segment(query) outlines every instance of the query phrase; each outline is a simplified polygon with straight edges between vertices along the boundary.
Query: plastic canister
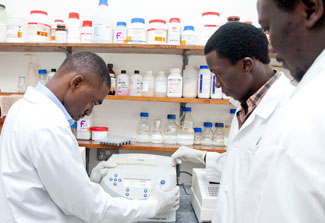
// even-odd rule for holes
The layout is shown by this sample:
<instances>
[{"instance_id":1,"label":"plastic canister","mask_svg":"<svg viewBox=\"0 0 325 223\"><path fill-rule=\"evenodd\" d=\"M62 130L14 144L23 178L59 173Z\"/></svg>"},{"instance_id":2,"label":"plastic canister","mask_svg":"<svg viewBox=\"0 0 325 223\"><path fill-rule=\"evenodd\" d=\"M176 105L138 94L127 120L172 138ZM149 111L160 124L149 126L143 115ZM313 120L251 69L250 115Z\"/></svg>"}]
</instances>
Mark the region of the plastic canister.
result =
<instances>
[{"instance_id":1,"label":"plastic canister","mask_svg":"<svg viewBox=\"0 0 325 223\"><path fill-rule=\"evenodd\" d=\"M50 40L50 31L51 27L48 18L48 13L44 11L38 10L32 10L30 13L30 17L28 23L27 43L28 42L49 42Z\"/></svg>"},{"instance_id":2,"label":"plastic canister","mask_svg":"<svg viewBox=\"0 0 325 223\"><path fill-rule=\"evenodd\" d=\"M108 127L92 127L90 128L92 137L90 138L93 140L97 140L105 138L108 136Z\"/></svg>"},{"instance_id":3,"label":"plastic canister","mask_svg":"<svg viewBox=\"0 0 325 223\"><path fill-rule=\"evenodd\" d=\"M184 26L184 27L181 37L181 45L196 45L197 43L197 35L194 29L194 26Z\"/></svg>"},{"instance_id":4,"label":"plastic canister","mask_svg":"<svg viewBox=\"0 0 325 223\"><path fill-rule=\"evenodd\" d=\"M90 127L91 127L93 123L93 118L91 114L90 116L86 116L77 121L77 139L81 139L90 140L91 138L91 134Z\"/></svg>"},{"instance_id":5,"label":"plastic canister","mask_svg":"<svg viewBox=\"0 0 325 223\"><path fill-rule=\"evenodd\" d=\"M155 97L166 97L167 93L167 79L164 71L159 71L159 72L156 78L155 79Z\"/></svg>"},{"instance_id":6,"label":"plastic canister","mask_svg":"<svg viewBox=\"0 0 325 223\"><path fill-rule=\"evenodd\" d=\"M178 45L180 44L181 36L181 32L180 19L178 18L170 18L169 21L168 27L168 31L167 44L174 45Z\"/></svg>"},{"instance_id":7,"label":"plastic canister","mask_svg":"<svg viewBox=\"0 0 325 223\"><path fill-rule=\"evenodd\" d=\"M211 73L211 98L214 99L222 99L222 92L221 87L217 88L216 86L217 78L216 80L216 75L213 73Z\"/></svg>"},{"instance_id":8,"label":"plastic canister","mask_svg":"<svg viewBox=\"0 0 325 223\"><path fill-rule=\"evenodd\" d=\"M52 42L56 42L56 30L58 25L60 24L64 24L64 21L59 19L56 19L52 25L50 31L50 41Z\"/></svg>"},{"instance_id":9,"label":"plastic canister","mask_svg":"<svg viewBox=\"0 0 325 223\"><path fill-rule=\"evenodd\" d=\"M6 9L5 5L1 4L0 5L0 42L5 42L6 38L5 32L6 32L7 15L6 11L4 10Z\"/></svg>"},{"instance_id":10,"label":"plastic canister","mask_svg":"<svg viewBox=\"0 0 325 223\"><path fill-rule=\"evenodd\" d=\"M67 37L67 42L70 43L80 43L80 34L81 36L80 26L79 13L74 12L70 12L69 14L69 18L67 22L67 32L68 30Z\"/></svg>"},{"instance_id":11,"label":"plastic canister","mask_svg":"<svg viewBox=\"0 0 325 223\"><path fill-rule=\"evenodd\" d=\"M145 20L142 18L132 18L131 21L130 27L128 28L128 32L127 43L132 44L145 44L146 42L146 37Z\"/></svg>"},{"instance_id":12,"label":"plastic canister","mask_svg":"<svg viewBox=\"0 0 325 223\"><path fill-rule=\"evenodd\" d=\"M93 32L92 31L92 21L88 20L84 20L82 24L81 33L81 42L84 43L92 43Z\"/></svg>"},{"instance_id":13,"label":"plastic canister","mask_svg":"<svg viewBox=\"0 0 325 223\"><path fill-rule=\"evenodd\" d=\"M58 43L66 43L67 41L67 32L65 24L61 23L63 24L58 24L57 27L55 34L56 35L55 38L55 42Z\"/></svg>"},{"instance_id":14,"label":"plastic canister","mask_svg":"<svg viewBox=\"0 0 325 223\"><path fill-rule=\"evenodd\" d=\"M220 17L220 14L217 12L203 12L202 15L199 25L198 30L198 45L202 45L204 46L208 40L213 34L222 24Z\"/></svg>"},{"instance_id":15,"label":"plastic canister","mask_svg":"<svg viewBox=\"0 0 325 223\"><path fill-rule=\"evenodd\" d=\"M113 41L115 43L127 43L127 35L126 22L122 21L119 21L118 23L117 21L116 28L114 28Z\"/></svg>"},{"instance_id":16,"label":"plastic canister","mask_svg":"<svg viewBox=\"0 0 325 223\"><path fill-rule=\"evenodd\" d=\"M165 20L155 19L149 21L149 27L147 30L147 43L150 44L166 44L167 34L166 22Z\"/></svg>"},{"instance_id":17,"label":"plastic canister","mask_svg":"<svg viewBox=\"0 0 325 223\"><path fill-rule=\"evenodd\" d=\"M7 19L6 34L6 42L24 42L25 40L25 34L24 19L19 17L10 17Z\"/></svg>"},{"instance_id":18,"label":"plastic canister","mask_svg":"<svg viewBox=\"0 0 325 223\"><path fill-rule=\"evenodd\" d=\"M189 98L193 98L197 97L198 89L197 91L198 84L197 79L198 71L192 66L186 65L185 69L183 72L183 97Z\"/></svg>"},{"instance_id":19,"label":"plastic canister","mask_svg":"<svg viewBox=\"0 0 325 223\"><path fill-rule=\"evenodd\" d=\"M201 98L210 98L210 93L211 77L211 73L208 66L206 65L201 65L200 68L198 80L198 97Z\"/></svg>"},{"instance_id":20,"label":"plastic canister","mask_svg":"<svg viewBox=\"0 0 325 223\"><path fill-rule=\"evenodd\" d=\"M180 73L181 70L177 68L172 68L171 70L170 68L170 73L168 77L167 84L167 97L182 97L182 85L183 79Z\"/></svg>"},{"instance_id":21,"label":"plastic canister","mask_svg":"<svg viewBox=\"0 0 325 223\"><path fill-rule=\"evenodd\" d=\"M113 16L112 9L108 4L108 0L99 0L99 4L97 8L96 9L93 19L94 27L94 31L93 42L98 43L112 43L113 41Z\"/></svg>"}]
</instances>

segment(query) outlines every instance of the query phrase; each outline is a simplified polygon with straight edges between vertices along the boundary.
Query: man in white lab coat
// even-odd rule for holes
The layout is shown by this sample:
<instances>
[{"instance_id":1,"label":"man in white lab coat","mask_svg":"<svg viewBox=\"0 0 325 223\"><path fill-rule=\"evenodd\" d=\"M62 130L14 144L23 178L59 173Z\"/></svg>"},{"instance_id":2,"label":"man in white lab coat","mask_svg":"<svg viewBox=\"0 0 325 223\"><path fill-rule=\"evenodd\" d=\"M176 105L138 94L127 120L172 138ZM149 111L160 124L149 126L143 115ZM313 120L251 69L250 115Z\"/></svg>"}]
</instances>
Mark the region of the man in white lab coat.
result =
<instances>
[{"instance_id":1,"label":"man in white lab coat","mask_svg":"<svg viewBox=\"0 0 325 223\"><path fill-rule=\"evenodd\" d=\"M107 171L106 167L114 167L109 163L101 163L93 172L91 177L95 182L90 181L84 168L78 149L78 144L70 128L71 124L85 115L90 115L94 106L102 103L110 88L110 79L106 65L102 58L93 53L87 52L81 52L72 55L65 60L55 75L46 86L39 83L35 88L29 87L25 93L24 98L14 104L8 114L2 132L0 140L0 223L20 222L25 223L38 223L51 222L55 223L82 222L96 223L103 222L133 222L146 217L154 217L157 213L178 209L179 187L167 193L161 191L147 200L129 200L122 198L113 198L103 190L98 183L100 179Z\"/></svg>"},{"instance_id":2,"label":"man in white lab coat","mask_svg":"<svg viewBox=\"0 0 325 223\"><path fill-rule=\"evenodd\" d=\"M325 120L324 116L325 104L324 96L325 92L325 0L294 0L290 1L276 0L259 0L257 5L260 24L262 28L269 31L272 44L293 76L299 83L291 96L280 105L272 116L266 128L265 134L260 141L260 146L255 155L250 172L247 176L248 182L244 192L245 196L240 207L243 212L241 222L248 223L271 223L275 222L298 223L316 223L325 222Z\"/></svg>"},{"instance_id":3,"label":"man in white lab coat","mask_svg":"<svg viewBox=\"0 0 325 223\"><path fill-rule=\"evenodd\" d=\"M269 65L270 60L268 54L268 42L264 33L259 29L249 24L233 22L220 27L212 36L207 43L205 47L206 59L210 69L217 77L217 81L216 86L222 88L223 93L239 101L241 105L237 110L236 114L232 122L228 140L227 152L222 154L211 152L206 152L183 147L179 148L172 156L172 161L174 165L183 161L188 161L206 164L206 168L208 180L214 182L220 182L220 186L217 201L213 222L218 223L229 223L242 222L240 215L239 205L244 196L243 191L247 182L247 175L249 174L253 159L259 144L260 139L268 122L270 117L278 105L281 99L290 95L294 88L282 72L274 72Z\"/></svg>"}]
</instances>

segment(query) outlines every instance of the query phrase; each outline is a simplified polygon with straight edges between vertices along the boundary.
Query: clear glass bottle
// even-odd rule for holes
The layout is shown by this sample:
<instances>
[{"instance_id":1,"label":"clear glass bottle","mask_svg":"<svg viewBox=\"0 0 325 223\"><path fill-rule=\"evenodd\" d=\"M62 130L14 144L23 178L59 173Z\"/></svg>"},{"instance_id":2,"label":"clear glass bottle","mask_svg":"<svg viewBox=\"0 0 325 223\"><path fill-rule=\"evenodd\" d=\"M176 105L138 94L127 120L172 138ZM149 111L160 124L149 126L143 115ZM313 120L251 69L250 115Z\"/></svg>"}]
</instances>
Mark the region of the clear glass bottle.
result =
<instances>
[{"instance_id":1,"label":"clear glass bottle","mask_svg":"<svg viewBox=\"0 0 325 223\"><path fill-rule=\"evenodd\" d=\"M201 137L202 129L197 127L198 128L194 128L194 144L197 145L201 144Z\"/></svg>"},{"instance_id":2,"label":"clear glass bottle","mask_svg":"<svg viewBox=\"0 0 325 223\"><path fill-rule=\"evenodd\" d=\"M204 145L212 145L213 134L212 129L212 123L210 122L204 122L204 128L202 133L202 137L201 144Z\"/></svg>"},{"instance_id":3,"label":"clear glass bottle","mask_svg":"<svg viewBox=\"0 0 325 223\"><path fill-rule=\"evenodd\" d=\"M44 85L46 85L47 81L47 73L46 69L40 69L39 71L38 69L39 77L39 82L43 84Z\"/></svg>"},{"instance_id":4,"label":"clear glass bottle","mask_svg":"<svg viewBox=\"0 0 325 223\"><path fill-rule=\"evenodd\" d=\"M177 125L175 121L176 119L176 115L172 114L168 114L167 117L168 120L166 125L164 129L164 140L166 144L177 144Z\"/></svg>"},{"instance_id":5,"label":"clear glass bottle","mask_svg":"<svg viewBox=\"0 0 325 223\"><path fill-rule=\"evenodd\" d=\"M19 76L18 79L18 84L17 89L19 93L24 93L26 89L26 80L25 76Z\"/></svg>"},{"instance_id":6,"label":"clear glass bottle","mask_svg":"<svg viewBox=\"0 0 325 223\"><path fill-rule=\"evenodd\" d=\"M139 142L150 142L150 124L148 119L149 115L147 112L141 112L140 115L140 120L137 125L136 134L136 141Z\"/></svg>"},{"instance_id":7,"label":"clear glass bottle","mask_svg":"<svg viewBox=\"0 0 325 223\"><path fill-rule=\"evenodd\" d=\"M236 112L236 109L230 109L229 111L228 118L226 119L224 131L225 132L224 135L225 133L224 142L225 146L227 146L227 144L230 128L233 118Z\"/></svg>"},{"instance_id":8,"label":"clear glass bottle","mask_svg":"<svg viewBox=\"0 0 325 223\"><path fill-rule=\"evenodd\" d=\"M213 145L219 146L223 146L225 145L224 142L224 124L222 123L215 123L215 129L213 139Z\"/></svg>"},{"instance_id":9,"label":"clear glass bottle","mask_svg":"<svg viewBox=\"0 0 325 223\"><path fill-rule=\"evenodd\" d=\"M160 119L156 119L155 121L154 119L154 124L151 136L151 142L154 143L163 143L164 141L164 140L161 129L161 121Z\"/></svg>"},{"instance_id":10,"label":"clear glass bottle","mask_svg":"<svg viewBox=\"0 0 325 223\"><path fill-rule=\"evenodd\" d=\"M183 109L183 113L180 119L180 124L178 130L178 144L183 145L193 145L194 141L194 133L193 126L194 124L193 119L191 113L191 108L189 107L184 107Z\"/></svg>"}]
</instances>

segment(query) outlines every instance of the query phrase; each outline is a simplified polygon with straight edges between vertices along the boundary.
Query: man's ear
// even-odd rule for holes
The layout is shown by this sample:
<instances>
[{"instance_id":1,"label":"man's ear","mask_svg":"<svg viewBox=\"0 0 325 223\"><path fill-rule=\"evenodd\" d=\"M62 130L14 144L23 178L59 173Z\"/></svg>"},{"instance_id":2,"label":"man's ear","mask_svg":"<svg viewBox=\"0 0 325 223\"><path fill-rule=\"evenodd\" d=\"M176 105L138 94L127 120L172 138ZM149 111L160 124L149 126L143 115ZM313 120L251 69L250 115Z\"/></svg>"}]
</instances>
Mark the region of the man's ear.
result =
<instances>
[{"instance_id":1,"label":"man's ear","mask_svg":"<svg viewBox=\"0 0 325 223\"><path fill-rule=\"evenodd\" d=\"M324 7L323 0L301 0L301 1L298 7L302 7L303 12L305 17L305 25L307 28L311 28L315 26L320 19L322 19L322 18L324 14Z\"/></svg>"},{"instance_id":2,"label":"man's ear","mask_svg":"<svg viewBox=\"0 0 325 223\"><path fill-rule=\"evenodd\" d=\"M74 90L79 88L84 81L84 76L82 75L77 75L73 77L70 82L70 88Z\"/></svg>"},{"instance_id":3,"label":"man's ear","mask_svg":"<svg viewBox=\"0 0 325 223\"><path fill-rule=\"evenodd\" d=\"M242 59L242 68L244 72L250 72L254 65L254 61L253 59L249 57L246 57Z\"/></svg>"}]
</instances>

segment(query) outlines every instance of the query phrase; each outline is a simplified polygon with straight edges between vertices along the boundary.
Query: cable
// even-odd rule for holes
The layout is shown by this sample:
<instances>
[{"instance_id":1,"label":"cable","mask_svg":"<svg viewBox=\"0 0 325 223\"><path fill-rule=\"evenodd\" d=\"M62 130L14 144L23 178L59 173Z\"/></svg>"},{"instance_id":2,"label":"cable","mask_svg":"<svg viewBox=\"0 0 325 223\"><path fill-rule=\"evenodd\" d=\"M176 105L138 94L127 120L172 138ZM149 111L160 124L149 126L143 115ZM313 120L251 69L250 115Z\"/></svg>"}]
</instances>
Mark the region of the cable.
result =
<instances>
[{"instance_id":1,"label":"cable","mask_svg":"<svg viewBox=\"0 0 325 223\"><path fill-rule=\"evenodd\" d=\"M192 174L188 172L184 171L180 171L180 174L183 173L187 174L191 176L192 176Z\"/></svg>"}]
</instances>

